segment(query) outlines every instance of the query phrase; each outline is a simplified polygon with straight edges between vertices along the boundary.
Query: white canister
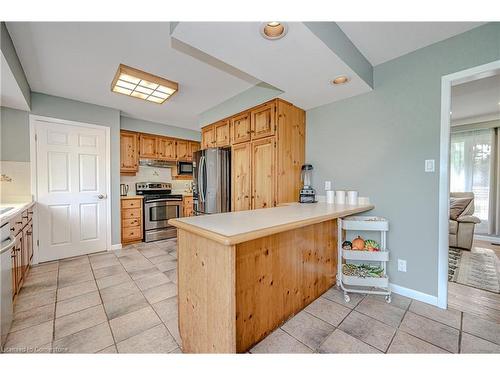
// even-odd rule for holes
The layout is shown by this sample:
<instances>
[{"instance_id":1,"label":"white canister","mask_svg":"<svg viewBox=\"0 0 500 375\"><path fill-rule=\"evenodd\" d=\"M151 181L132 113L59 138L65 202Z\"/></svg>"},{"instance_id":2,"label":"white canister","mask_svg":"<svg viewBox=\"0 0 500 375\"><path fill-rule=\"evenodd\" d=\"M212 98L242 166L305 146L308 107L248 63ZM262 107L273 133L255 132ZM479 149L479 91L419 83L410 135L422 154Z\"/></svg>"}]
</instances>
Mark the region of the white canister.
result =
<instances>
[{"instance_id":1,"label":"white canister","mask_svg":"<svg viewBox=\"0 0 500 375\"><path fill-rule=\"evenodd\" d=\"M358 197L358 204L361 205L369 205L370 203L370 201L369 197Z\"/></svg>"},{"instance_id":2,"label":"white canister","mask_svg":"<svg viewBox=\"0 0 500 375\"><path fill-rule=\"evenodd\" d=\"M347 204L352 205L357 205L358 203L358 192L356 191L348 191L347 194Z\"/></svg>"},{"instance_id":3,"label":"white canister","mask_svg":"<svg viewBox=\"0 0 500 375\"><path fill-rule=\"evenodd\" d=\"M332 190L327 190L326 193L326 203L330 204L334 204L335 202L335 192Z\"/></svg>"},{"instance_id":4,"label":"white canister","mask_svg":"<svg viewBox=\"0 0 500 375\"><path fill-rule=\"evenodd\" d=\"M335 203L338 204L345 204L346 198L346 192L342 190L339 190L335 191Z\"/></svg>"}]
</instances>

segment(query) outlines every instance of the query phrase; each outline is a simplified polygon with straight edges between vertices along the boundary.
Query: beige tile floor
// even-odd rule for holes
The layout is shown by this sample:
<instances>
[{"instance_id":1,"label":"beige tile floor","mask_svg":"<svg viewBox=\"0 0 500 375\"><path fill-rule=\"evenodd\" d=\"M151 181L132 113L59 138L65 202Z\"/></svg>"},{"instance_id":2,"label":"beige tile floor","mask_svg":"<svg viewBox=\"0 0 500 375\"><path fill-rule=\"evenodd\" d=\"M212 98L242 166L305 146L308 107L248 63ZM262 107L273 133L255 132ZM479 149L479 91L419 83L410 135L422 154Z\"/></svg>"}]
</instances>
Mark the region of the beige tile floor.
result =
<instances>
[{"instance_id":1,"label":"beige tile floor","mask_svg":"<svg viewBox=\"0 0 500 375\"><path fill-rule=\"evenodd\" d=\"M32 268L16 303L14 321L6 345L6 352L103 353L180 353L180 339L177 325L176 240L134 245L118 251L85 256L41 265ZM333 287L251 349L251 353L469 353L500 353L500 295L450 284L450 309L444 310L394 294L392 304L387 304L381 297L352 295L350 303L345 303L342 293Z\"/></svg>"}]
</instances>

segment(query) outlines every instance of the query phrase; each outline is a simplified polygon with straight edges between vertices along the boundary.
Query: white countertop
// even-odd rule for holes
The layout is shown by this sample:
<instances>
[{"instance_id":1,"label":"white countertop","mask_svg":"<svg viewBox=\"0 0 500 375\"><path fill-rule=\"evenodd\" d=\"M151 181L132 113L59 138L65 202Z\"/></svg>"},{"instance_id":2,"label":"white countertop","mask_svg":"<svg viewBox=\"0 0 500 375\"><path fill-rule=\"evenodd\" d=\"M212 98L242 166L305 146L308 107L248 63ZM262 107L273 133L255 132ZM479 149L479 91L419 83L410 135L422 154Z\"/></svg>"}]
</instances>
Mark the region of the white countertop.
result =
<instances>
[{"instance_id":1,"label":"white countertop","mask_svg":"<svg viewBox=\"0 0 500 375\"><path fill-rule=\"evenodd\" d=\"M284 206L263 209L244 211L170 219L169 223L181 229L187 230L225 244L234 244L296 228L324 221L343 217L373 209L374 205L339 205L319 202L310 204L302 204L296 203Z\"/></svg>"},{"instance_id":2,"label":"white countertop","mask_svg":"<svg viewBox=\"0 0 500 375\"><path fill-rule=\"evenodd\" d=\"M1 201L0 205L1 210L2 209L8 207L12 207L14 208L8 211L3 214L0 214L0 225L2 225L6 222L10 220L34 204L36 202L30 201L22 202L10 203Z\"/></svg>"}]
</instances>

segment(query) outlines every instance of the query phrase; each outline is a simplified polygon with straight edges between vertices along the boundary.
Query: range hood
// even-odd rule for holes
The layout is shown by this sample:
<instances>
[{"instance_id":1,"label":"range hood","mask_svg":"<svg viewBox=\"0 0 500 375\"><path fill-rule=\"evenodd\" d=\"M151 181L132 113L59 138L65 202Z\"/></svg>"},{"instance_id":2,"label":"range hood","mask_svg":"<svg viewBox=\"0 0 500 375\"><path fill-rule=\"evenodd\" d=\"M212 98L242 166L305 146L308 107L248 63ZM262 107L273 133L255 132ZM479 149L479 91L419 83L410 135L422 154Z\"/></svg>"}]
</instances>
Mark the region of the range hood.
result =
<instances>
[{"instance_id":1,"label":"range hood","mask_svg":"<svg viewBox=\"0 0 500 375\"><path fill-rule=\"evenodd\" d=\"M169 161L150 159L140 159L139 161L139 165L142 166L154 167L159 168L176 168L177 163L173 161Z\"/></svg>"}]
</instances>

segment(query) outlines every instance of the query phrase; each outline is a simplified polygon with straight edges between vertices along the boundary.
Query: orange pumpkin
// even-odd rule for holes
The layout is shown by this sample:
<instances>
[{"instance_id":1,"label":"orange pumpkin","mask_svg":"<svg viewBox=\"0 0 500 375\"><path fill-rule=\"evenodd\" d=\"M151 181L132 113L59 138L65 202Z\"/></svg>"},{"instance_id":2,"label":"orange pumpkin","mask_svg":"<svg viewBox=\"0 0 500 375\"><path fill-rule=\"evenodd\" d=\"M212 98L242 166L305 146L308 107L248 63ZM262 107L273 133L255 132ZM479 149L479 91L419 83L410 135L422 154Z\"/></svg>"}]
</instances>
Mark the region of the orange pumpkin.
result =
<instances>
[{"instance_id":1,"label":"orange pumpkin","mask_svg":"<svg viewBox=\"0 0 500 375\"><path fill-rule=\"evenodd\" d=\"M364 250L364 246L365 242L359 235L357 238L352 241L352 250Z\"/></svg>"}]
</instances>

